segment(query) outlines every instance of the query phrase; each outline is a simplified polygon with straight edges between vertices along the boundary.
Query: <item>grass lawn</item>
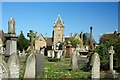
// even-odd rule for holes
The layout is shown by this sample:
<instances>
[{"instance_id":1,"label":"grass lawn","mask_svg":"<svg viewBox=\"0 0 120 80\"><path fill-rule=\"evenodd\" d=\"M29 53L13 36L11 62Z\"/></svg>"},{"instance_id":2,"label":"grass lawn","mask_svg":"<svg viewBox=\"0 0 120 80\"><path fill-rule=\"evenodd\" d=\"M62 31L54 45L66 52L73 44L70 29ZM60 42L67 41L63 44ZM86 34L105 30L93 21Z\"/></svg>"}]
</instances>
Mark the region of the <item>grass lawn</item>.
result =
<instances>
[{"instance_id":1,"label":"grass lawn","mask_svg":"<svg viewBox=\"0 0 120 80\"><path fill-rule=\"evenodd\" d=\"M86 80L90 79L91 80L91 72L86 72L82 70L72 71L72 67L68 64L70 64L70 59L69 58L67 59L66 57L66 59L55 62L50 62L46 59L45 58L44 69L44 76L41 77L44 78L52 78L50 79L57 78L75 78L88 79ZM24 74L25 68L26 63L25 65L25 63L21 63L22 65L21 66L20 79L18 80L22 80ZM101 72L101 78L104 78L104 72ZM60 64L63 63L65 64ZM80 67L82 67L81 65Z\"/></svg>"}]
</instances>

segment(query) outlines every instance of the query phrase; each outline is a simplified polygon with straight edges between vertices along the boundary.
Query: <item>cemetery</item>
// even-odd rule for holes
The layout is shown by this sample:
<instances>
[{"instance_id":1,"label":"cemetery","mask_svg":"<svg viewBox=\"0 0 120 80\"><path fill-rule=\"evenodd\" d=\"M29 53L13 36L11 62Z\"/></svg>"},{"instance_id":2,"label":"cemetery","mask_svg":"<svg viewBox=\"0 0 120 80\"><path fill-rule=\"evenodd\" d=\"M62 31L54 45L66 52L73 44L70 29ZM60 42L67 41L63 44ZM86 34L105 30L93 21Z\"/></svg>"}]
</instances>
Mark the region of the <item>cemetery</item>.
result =
<instances>
[{"instance_id":1,"label":"cemetery","mask_svg":"<svg viewBox=\"0 0 120 80\"><path fill-rule=\"evenodd\" d=\"M0 32L0 35L4 35L0 38L0 80L5 79L12 79L16 78L20 80L29 79L39 79L37 80L46 79L85 79L89 80L112 79L120 79L120 34L118 33L113 34L112 36L117 34L118 38L111 40L108 41L97 45L93 39L92 35L92 31L93 27L90 27L90 35L89 44L83 44L84 42L84 37L82 31L79 37L78 33L73 36L72 35L68 38L67 39L64 35L64 23L61 18L59 15L56 21L55 20L54 29L54 34L52 38L47 37L47 33L46 35L46 39L42 34L38 36L36 35L38 34L33 31L35 30L29 30L29 32L26 36L30 39L24 43L21 41L25 41L25 40L22 36L22 40L19 36L16 35L16 31L17 27L15 25L16 23L13 17L8 22L8 32L6 33ZM24 45L25 46L19 47L22 45ZM27 48L25 45L28 45ZM5 42L4 40L5 37Z\"/></svg>"}]
</instances>

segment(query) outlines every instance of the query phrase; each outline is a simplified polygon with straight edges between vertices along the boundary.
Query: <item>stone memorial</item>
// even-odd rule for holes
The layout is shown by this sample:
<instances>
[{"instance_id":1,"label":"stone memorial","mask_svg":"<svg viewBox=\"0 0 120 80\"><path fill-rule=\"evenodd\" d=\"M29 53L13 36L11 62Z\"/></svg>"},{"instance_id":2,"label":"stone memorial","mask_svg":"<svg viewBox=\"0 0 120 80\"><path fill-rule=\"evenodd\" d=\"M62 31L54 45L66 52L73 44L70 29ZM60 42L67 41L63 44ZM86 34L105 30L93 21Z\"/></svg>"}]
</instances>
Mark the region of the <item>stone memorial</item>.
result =
<instances>
[{"instance_id":1,"label":"stone memorial","mask_svg":"<svg viewBox=\"0 0 120 80\"><path fill-rule=\"evenodd\" d=\"M40 78L44 76L44 55L42 54L36 54L36 78Z\"/></svg>"},{"instance_id":2,"label":"stone memorial","mask_svg":"<svg viewBox=\"0 0 120 80\"><path fill-rule=\"evenodd\" d=\"M34 37L35 39L36 35L33 30L28 31L31 32L26 35L30 38L30 42L31 40L30 44L31 44L30 49L31 53L34 53L34 44L33 46L34 42Z\"/></svg>"},{"instance_id":3,"label":"stone memorial","mask_svg":"<svg viewBox=\"0 0 120 80\"><path fill-rule=\"evenodd\" d=\"M24 78L39 78L43 77L44 73L44 55L39 53L35 53L37 54L30 54L27 60L25 73L24 76Z\"/></svg>"},{"instance_id":4,"label":"stone memorial","mask_svg":"<svg viewBox=\"0 0 120 80\"><path fill-rule=\"evenodd\" d=\"M51 50L48 50L47 52L47 56L48 58L52 57L51 52Z\"/></svg>"},{"instance_id":5,"label":"stone memorial","mask_svg":"<svg viewBox=\"0 0 120 80\"><path fill-rule=\"evenodd\" d=\"M71 58L72 54L72 46L69 40L66 47L66 53L65 58Z\"/></svg>"},{"instance_id":6,"label":"stone memorial","mask_svg":"<svg viewBox=\"0 0 120 80\"><path fill-rule=\"evenodd\" d=\"M0 80L4 79L2 78L9 78L9 69L6 63L2 58L2 55L0 55ZM7 80L8 79L6 79L6 80Z\"/></svg>"},{"instance_id":7,"label":"stone memorial","mask_svg":"<svg viewBox=\"0 0 120 80\"><path fill-rule=\"evenodd\" d=\"M61 57L61 51L59 49L57 52L57 57L56 58L60 59Z\"/></svg>"},{"instance_id":8,"label":"stone memorial","mask_svg":"<svg viewBox=\"0 0 120 80\"><path fill-rule=\"evenodd\" d=\"M53 49L51 52L52 56L53 59L55 57L55 53Z\"/></svg>"},{"instance_id":9,"label":"stone memorial","mask_svg":"<svg viewBox=\"0 0 120 80\"><path fill-rule=\"evenodd\" d=\"M75 71L79 69L78 66L78 62L77 64L78 58L78 54L77 56L76 50L73 51L72 62L72 70Z\"/></svg>"},{"instance_id":10,"label":"stone memorial","mask_svg":"<svg viewBox=\"0 0 120 80\"><path fill-rule=\"evenodd\" d=\"M15 23L14 18L11 18L8 23L8 34L5 35L6 41L7 39L6 43L6 47L5 56L9 56L8 57L14 53L17 53L17 37L15 31Z\"/></svg>"},{"instance_id":11,"label":"stone memorial","mask_svg":"<svg viewBox=\"0 0 120 80\"><path fill-rule=\"evenodd\" d=\"M113 70L113 54L115 54L115 51L113 50L113 46L110 46L110 48L108 52L109 52L110 56L110 70L107 71L105 78L117 78L117 74L115 70Z\"/></svg>"},{"instance_id":12,"label":"stone memorial","mask_svg":"<svg viewBox=\"0 0 120 80\"><path fill-rule=\"evenodd\" d=\"M18 55L15 53L13 53L10 57L8 61L8 65L10 72L10 77L8 78L19 78L20 68L20 63Z\"/></svg>"},{"instance_id":13,"label":"stone memorial","mask_svg":"<svg viewBox=\"0 0 120 80\"><path fill-rule=\"evenodd\" d=\"M100 78L100 59L98 54L96 53L94 53L91 58L92 71L92 80L99 80Z\"/></svg>"},{"instance_id":14,"label":"stone memorial","mask_svg":"<svg viewBox=\"0 0 120 80\"><path fill-rule=\"evenodd\" d=\"M28 57L26 64L26 70L25 68L24 78L35 78L35 73L36 71L35 68L36 70L35 63L36 65L35 56L34 54L30 54Z\"/></svg>"}]
</instances>

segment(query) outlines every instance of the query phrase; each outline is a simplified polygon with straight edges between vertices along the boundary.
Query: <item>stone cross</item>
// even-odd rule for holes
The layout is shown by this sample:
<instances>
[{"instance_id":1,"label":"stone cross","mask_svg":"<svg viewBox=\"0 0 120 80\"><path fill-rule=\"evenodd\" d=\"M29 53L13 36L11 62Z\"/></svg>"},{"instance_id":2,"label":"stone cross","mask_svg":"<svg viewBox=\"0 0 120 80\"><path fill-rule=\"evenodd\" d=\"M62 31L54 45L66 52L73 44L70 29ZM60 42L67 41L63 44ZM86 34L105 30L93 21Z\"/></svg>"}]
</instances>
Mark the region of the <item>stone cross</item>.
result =
<instances>
[{"instance_id":1,"label":"stone cross","mask_svg":"<svg viewBox=\"0 0 120 80\"><path fill-rule=\"evenodd\" d=\"M109 49L110 57L110 70L113 71L113 54L116 52L113 50L113 46L110 46L110 51Z\"/></svg>"},{"instance_id":2,"label":"stone cross","mask_svg":"<svg viewBox=\"0 0 120 80\"><path fill-rule=\"evenodd\" d=\"M8 22L8 33L11 34L15 34L15 23L14 18L11 18Z\"/></svg>"},{"instance_id":3,"label":"stone cross","mask_svg":"<svg viewBox=\"0 0 120 80\"><path fill-rule=\"evenodd\" d=\"M28 37L30 37L31 45L31 51L35 50L34 49L33 47L34 47L33 43L34 45L34 39L36 36L36 35L33 30L30 30L30 33L27 34Z\"/></svg>"}]
</instances>

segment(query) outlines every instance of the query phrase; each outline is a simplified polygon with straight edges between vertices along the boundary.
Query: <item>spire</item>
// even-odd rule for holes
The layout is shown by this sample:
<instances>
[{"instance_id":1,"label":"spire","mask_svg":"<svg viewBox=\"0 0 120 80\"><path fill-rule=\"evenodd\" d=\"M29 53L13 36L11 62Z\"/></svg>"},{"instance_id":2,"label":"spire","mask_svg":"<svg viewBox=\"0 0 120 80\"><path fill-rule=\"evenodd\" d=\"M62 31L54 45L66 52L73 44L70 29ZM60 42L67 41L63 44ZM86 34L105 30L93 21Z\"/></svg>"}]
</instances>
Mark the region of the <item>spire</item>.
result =
<instances>
[{"instance_id":1,"label":"spire","mask_svg":"<svg viewBox=\"0 0 120 80\"><path fill-rule=\"evenodd\" d=\"M64 23L61 18L59 14L58 13L58 17L54 24L54 26L58 25L59 24L64 26Z\"/></svg>"}]
</instances>

